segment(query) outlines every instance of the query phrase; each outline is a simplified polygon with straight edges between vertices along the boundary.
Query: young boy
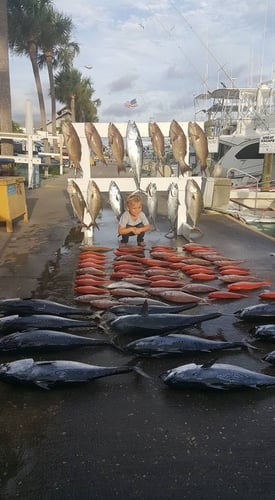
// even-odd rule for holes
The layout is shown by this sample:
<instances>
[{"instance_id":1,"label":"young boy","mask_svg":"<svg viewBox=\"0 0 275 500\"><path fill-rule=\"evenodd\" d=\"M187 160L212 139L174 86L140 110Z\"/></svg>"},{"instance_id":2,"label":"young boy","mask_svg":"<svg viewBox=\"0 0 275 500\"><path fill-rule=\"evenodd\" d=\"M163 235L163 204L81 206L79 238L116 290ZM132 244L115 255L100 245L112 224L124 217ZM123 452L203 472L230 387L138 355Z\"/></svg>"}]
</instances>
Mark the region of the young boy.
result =
<instances>
[{"instance_id":1,"label":"young boy","mask_svg":"<svg viewBox=\"0 0 275 500\"><path fill-rule=\"evenodd\" d=\"M151 227L149 223L147 218L142 210L142 200L140 194L130 194L127 198L127 209L121 216L118 227L118 234L122 236L121 243L128 243L129 236L137 235L137 244L141 246L145 246L144 239L144 233L150 231Z\"/></svg>"}]
</instances>

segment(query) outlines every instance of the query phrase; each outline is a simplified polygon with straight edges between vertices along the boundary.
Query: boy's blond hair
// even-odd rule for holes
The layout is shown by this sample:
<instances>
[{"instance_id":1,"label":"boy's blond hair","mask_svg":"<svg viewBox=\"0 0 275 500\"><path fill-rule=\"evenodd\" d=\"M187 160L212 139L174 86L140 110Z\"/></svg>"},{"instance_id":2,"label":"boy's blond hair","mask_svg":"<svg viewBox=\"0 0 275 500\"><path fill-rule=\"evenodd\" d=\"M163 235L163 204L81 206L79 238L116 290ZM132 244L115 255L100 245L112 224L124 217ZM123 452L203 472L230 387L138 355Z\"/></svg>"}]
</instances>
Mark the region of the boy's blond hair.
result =
<instances>
[{"instance_id":1,"label":"boy's blond hair","mask_svg":"<svg viewBox=\"0 0 275 500\"><path fill-rule=\"evenodd\" d=\"M128 195L127 200L127 205L134 203L142 203L142 199L140 195L140 194L135 193L133 194Z\"/></svg>"}]
</instances>

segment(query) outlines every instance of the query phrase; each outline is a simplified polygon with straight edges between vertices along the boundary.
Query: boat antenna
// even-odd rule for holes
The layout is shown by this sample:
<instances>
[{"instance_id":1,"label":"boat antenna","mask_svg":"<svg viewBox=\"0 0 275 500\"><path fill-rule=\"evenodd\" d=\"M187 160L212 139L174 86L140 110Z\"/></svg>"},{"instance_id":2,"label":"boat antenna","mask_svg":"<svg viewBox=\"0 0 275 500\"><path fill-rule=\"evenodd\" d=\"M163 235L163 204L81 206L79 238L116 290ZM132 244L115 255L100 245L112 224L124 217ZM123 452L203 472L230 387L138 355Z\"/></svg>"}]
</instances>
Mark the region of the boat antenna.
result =
<instances>
[{"instance_id":1,"label":"boat antenna","mask_svg":"<svg viewBox=\"0 0 275 500\"><path fill-rule=\"evenodd\" d=\"M214 54L209 48L208 44L206 44L202 38L196 32L192 26L187 20L185 17L172 0L170 0L170 3L173 8L177 11L187 25L198 39L203 46L208 52L214 60L218 65L219 66L219 70L221 70L229 80L231 82L232 88L236 88L234 82L232 78L226 71L222 65L220 63Z\"/></svg>"}]
</instances>

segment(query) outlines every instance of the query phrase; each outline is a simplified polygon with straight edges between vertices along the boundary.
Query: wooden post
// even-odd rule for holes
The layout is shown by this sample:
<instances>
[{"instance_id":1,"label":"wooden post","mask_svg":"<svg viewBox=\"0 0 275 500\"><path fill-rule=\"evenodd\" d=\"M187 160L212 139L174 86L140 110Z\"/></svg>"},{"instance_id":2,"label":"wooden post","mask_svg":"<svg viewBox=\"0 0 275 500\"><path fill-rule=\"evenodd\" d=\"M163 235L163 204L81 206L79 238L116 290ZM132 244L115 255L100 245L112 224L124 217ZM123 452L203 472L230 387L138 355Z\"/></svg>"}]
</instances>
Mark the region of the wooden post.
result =
<instances>
[{"instance_id":1,"label":"wooden post","mask_svg":"<svg viewBox=\"0 0 275 500\"><path fill-rule=\"evenodd\" d=\"M262 180L261 191L269 191L271 186L272 175L273 157L273 153L265 153L264 156L264 160L263 171Z\"/></svg>"}]
</instances>

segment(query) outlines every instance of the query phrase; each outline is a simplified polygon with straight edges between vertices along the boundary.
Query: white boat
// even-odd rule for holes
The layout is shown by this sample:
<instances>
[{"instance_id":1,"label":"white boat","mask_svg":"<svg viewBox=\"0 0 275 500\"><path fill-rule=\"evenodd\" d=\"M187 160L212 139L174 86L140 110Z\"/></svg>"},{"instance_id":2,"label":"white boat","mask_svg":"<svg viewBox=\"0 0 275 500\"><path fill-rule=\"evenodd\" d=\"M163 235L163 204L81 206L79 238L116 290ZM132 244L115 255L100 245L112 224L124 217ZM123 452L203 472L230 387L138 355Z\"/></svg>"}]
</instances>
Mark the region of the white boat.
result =
<instances>
[{"instance_id":1,"label":"white boat","mask_svg":"<svg viewBox=\"0 0 275 500\"><path fill-rule=\"evenodd\" d=\"M209 160L209 174L213 177L231 177L233 185L243 185L260 182L262 176L264 161L264 154L259 152L260 139L266 134L271 134L275 132L275 94L274 79L252 88L220 88L213 91L198 95L195 99L195 115L202 112L207 115L207 120L204 121L205 131L207 135L210 155ZM273 167L272 177L275 181L275 167ZM211 106L207 106L211 100ZM201 111L196 111L199 107Z\"/></svg>"}]
</instances>

